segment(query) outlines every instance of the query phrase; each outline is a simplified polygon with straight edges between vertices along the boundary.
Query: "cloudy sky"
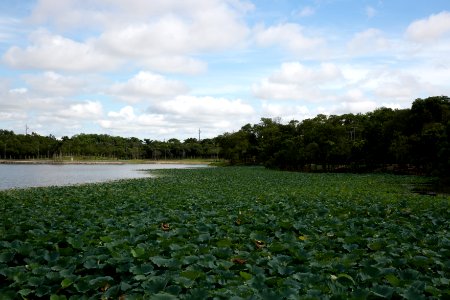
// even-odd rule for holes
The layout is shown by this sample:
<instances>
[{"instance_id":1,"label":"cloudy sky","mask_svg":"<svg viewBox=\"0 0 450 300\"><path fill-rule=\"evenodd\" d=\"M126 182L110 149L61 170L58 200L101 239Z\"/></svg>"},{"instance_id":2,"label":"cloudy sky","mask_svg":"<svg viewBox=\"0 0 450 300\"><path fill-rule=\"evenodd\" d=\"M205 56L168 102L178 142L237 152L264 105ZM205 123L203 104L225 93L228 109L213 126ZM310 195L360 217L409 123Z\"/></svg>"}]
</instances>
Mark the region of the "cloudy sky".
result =
<instances>
[{"instance_id":1,"label":"cloudy sky","mask_svg":"<svg viewBox=\"0 0 450 300\"><path fill-rule=\"evenodd\" d=\"M25 134L25 127L42 135L69 136L79 133L97 133L155 139L198 137L199 127L204 138L239 129L247 123L258 123L261 117L280 117L282 121L301 120L323 114L363 113L379 107L408 108L414 99L437 95L450 95L450 3L446 0L412 1L406 0L103 0L0 0L0 128Z\"/></svg>"}]
</instances>

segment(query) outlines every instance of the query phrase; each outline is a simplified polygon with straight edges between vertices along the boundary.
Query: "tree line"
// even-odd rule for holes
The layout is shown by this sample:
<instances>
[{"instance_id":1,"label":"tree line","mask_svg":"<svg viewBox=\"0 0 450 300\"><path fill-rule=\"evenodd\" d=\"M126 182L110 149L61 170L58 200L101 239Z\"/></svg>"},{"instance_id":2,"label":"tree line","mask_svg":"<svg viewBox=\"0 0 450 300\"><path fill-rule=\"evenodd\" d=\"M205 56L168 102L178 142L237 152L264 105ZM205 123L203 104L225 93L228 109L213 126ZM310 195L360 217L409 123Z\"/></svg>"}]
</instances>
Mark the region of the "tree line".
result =
<instances>
[{"instance_id":1,"label":"tree line","mask_svg":"<svg viewBox=\"0 0 450 300\"><path fill-rule=\"evenodd\" d=\"M216 138L221 148L221 155L235 163L259 163L271 168L286 170L317 171L344 171L363 172L379 170L391 170L395 172L425 174L450 177L450 99L445 96L436 96L423 99L415 99L410 109L400 109L380 108L366 114L318 115L314 118L300 121L293 120L286 124L282 124L276 119L263 118L260 123L252 125L248 124L244 126L237 132L224 134Z\"/></svg>"},{"instance_id":2,"label":"tree line","mask_svg":"<svg viewBox=\"0 0 450 300\"><path fill-rule=\"evenodd\" d=\"M62 159L66 157L70 157L121 160L136 159L151 159L155 160L170 159L201 158L217 158L219 154L219 148L212 139L204 139L200 141L194 138L189 138L182 142L180 140L173 138L166 141L162 141L147 139L142 140L134 137L128 138L103 134L79 134L69 137L65 136L58 140L54 135L42 136L36 133L28 134L16 134L12 131L0 130L0 147L2 147L0 154L0 158L5 159Z\"/></svg>"},{"instance_id":3,"label":"tree line","mask_svg":"<svg viewBox=\"0 0 450 300\"><path fill-rule=\"evenodd\" d=\"M293 120L285 125L277 119L262 118L258 124L247 124L237 131L220 135L211 139L198 140L193 137L185 140L171 139L165 141L111 136L103 134L78 134L70 138L66 136L58 139L53 136L41 136L35 133L29 135L17 134L11 131L0 130L0 156L4 159L55 158L67 156L100 157L111 159L150 159L221 158L229 160L231 164L261 164L271 168L300 171L345 171L360 172L389 169L396 172L427 174L449 177L450 170L450 99L446 96L436 96L423 99L416 99L408 109L380 108L364 114L348 114L327 116L320 114L313 118L301 121Z\"/></svg>"}]
</instances>

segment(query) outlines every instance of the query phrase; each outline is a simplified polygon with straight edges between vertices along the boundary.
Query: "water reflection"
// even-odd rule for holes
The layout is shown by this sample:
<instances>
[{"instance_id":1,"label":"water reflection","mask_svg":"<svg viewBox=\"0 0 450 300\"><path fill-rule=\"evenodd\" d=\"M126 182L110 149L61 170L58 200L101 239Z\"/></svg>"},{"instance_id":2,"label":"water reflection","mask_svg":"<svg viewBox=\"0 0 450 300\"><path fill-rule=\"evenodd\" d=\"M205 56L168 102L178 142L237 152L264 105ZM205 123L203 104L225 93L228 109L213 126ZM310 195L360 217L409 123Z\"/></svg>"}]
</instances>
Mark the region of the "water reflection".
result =
<instances>
[{"instance_id":1,"label":"water reflection","mask_svg":"<svg viewBox=\"0 0 450 300\"><path fill-rule=\"evenodd\" d=\"M162 164L133 164L111 165L61 165L21 164L0 164L0 190L15 188L21 188L45 186L57 186L110 181L112 180L151 177L152 175L143 170L157 169L205 167L205 165Z\"/></svg>"}]
</instances>

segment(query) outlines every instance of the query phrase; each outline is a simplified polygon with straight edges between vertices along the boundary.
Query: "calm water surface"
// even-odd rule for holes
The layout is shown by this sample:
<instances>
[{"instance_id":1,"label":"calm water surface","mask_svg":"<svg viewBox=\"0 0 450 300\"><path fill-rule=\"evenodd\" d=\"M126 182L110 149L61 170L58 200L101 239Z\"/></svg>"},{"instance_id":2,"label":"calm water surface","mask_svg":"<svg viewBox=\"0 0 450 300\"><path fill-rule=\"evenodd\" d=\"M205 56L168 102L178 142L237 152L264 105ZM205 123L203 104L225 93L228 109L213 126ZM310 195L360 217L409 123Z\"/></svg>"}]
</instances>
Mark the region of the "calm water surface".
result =
<instances>
[{"instance_id":1,"label":"calm water surface","mask_svg":"<svg viewBox=\"0 0 450 300\"><path fill-rule=\"evenodd\" d=\"M15 188L21 188L45 186L54 186L69 185L110 181L115 180L136 178L151 177L153 176L144 170L156 169L206 167L205 165L160 164L134 164L112 165L42 165L38 164L34 165L20 164L0 164L0 190Z\"/></svg>"}]
</instances>

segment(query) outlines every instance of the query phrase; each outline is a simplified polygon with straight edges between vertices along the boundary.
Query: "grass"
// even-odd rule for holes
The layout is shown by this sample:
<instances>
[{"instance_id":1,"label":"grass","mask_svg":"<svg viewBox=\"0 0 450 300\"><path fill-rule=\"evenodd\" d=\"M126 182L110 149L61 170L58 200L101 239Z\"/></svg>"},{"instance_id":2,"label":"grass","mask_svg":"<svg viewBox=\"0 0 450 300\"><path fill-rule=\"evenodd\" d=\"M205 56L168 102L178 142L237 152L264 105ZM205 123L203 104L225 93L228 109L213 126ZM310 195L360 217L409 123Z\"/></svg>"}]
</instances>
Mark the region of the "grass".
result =
<instances>
[{"instance_id":1,"label":"grass","mask_svg":"<svg viewBox=\"0 0 450 300\"><path fill-rule=\"evenodd\" d=\"M450 198L446 196L431 197L411 193L410 187L427 180L419 177L385 175L311 174L281 172L252 167L230 167L187 170L158 170L159 177L71 187L40 188L0 192L0 294L2 298L103 299L278 299L390 299L442 299L450 296L449 282L450 266Z\"/></svg>"}]
</instances>

